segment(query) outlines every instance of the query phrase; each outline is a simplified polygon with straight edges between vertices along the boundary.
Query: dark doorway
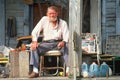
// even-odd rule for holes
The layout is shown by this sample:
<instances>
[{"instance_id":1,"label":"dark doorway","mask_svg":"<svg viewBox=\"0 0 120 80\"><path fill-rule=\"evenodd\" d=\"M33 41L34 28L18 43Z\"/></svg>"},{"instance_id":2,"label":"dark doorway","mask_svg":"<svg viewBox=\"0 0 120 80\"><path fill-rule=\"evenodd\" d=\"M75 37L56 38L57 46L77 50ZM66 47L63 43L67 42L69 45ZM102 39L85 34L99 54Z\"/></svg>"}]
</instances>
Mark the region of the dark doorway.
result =
<instances>
[{"instance_id":1,"label":"dark doorway","mask_svg":"<svg viewBox=\"0 0 120 80\"><path fill-rule=\"evenodd\" d=\"M34 28L35 26L42 17L46 15L47 7L49 7L49 4L47 3L34 3L33 8L33 15L34 13L33 18L33 22Z\"/></svg>"},{"instance_id":2,"label":"dark doorway","mask_svg":"<svg viewBox=\"0 0 120 80\"><path fill-rule=\"evenodd\" d=\"M90 0L83 0L83 18L82 29L82 33L90 33Z\"/></svg>"}]
</instances>

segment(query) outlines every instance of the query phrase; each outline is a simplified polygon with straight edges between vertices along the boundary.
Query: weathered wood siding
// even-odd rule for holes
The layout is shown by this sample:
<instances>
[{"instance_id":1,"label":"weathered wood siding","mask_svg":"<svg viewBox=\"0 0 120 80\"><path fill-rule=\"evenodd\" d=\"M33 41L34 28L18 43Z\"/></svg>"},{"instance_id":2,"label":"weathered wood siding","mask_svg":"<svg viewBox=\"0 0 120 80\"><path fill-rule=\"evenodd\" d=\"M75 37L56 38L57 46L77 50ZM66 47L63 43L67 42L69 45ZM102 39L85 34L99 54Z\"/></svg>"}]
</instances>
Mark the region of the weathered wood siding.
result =
<instances>
[{"instance_id":1,"label":"weathered wood siding","mask_svg":"<svg viewBox=\"0 0 120 80\"><path fill-rule=\"evenodd\" d=\"M116 34L116 1L118 0L102 0L102 36L103 40L106 39L107 36L111 34Z\"/></svg>"},{"instance_id":2,"label":"weathered wood siding","mask_svg":"<svg viewBox=\"0 0 120 80\"><path fill-rule=\"evenodd\" d=\"M102 28L101 29L102 33L102 37L101 35L102 39L102 44L103 42L102 49L104 54L105 52L105 43L107 36L112 34L116 34L116 7L117 9L116 2L118 0L102 0L102 15L101 13L102 17Z\"/></svg>"},{"instance_id":3,"label":"weathered wood siding","mask_svg":"<svg viewBox=\"0 0 120 80\"><path fill-rule=\"evenodd\" d=\"M116 33L119 34L120 34L120 0L116 0L116 8L117 6L116 11Z\"/></svg>"},{"instance_id":4,"label":"weathered wood siding","mask_svg":"<svg viewBox=\"0 0 120 80\"><path fill-rule=\"evenodd\" d=\"M24 11L26 10L24 10L25 8L25 4L21 1L23 0L6 0L6 1L5 5L6 4L5 8L6 6L5 12L6 10L6 16L5 14L6 18L6 28L8 26L7 23L8 18L11 17L15 17L16 23L16 29L17 35L14 37L12 37L8 38L7 32L6 35L6 45L12 47L16 47L17 42L16 39L17 37L26 35L26 31L28 33L29 28L26 28L27 24L28 25L27 21L29 20L25 18L27 17L28 18L28 16L27 16L28 12L29 12L28 10ZM27 12L25 13L27 14L25 14L24 14L24 12Z\"/></svg>"},{"instance_id":5,"label":"weathered wood siding","mask_svg":"<svg viewBox=\"0 0 120 80\"><path fill-rule=\"evenodd\" d=\"M0 0L0 45L4 45L5 41L5 6L4 2L6 2L4 0Z\"/></svg>"}]
</instances>

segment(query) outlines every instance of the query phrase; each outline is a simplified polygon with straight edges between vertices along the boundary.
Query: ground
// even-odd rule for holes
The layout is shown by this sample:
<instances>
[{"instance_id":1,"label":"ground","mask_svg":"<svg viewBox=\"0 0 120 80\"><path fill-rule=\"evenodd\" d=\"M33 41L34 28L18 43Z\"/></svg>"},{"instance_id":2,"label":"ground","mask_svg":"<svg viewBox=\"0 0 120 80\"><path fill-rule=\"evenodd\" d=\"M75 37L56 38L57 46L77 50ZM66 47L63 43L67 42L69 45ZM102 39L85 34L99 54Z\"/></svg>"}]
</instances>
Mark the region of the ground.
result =
<instances>
[{"instance_id":1,"label":"ground","mask_svg":"<svg viewBox=\"0 0 120 80\"><path fill-rule=\"evenodd\" d=\"M36 78L0 78L0 80L75 80L73 78L63 77L40 77ZM111 77L110 77L106 78L108 77L104 77L90 78L77 78L77 80L120 80L120 76L113 76Z\"/></svg>"}]
</instances>

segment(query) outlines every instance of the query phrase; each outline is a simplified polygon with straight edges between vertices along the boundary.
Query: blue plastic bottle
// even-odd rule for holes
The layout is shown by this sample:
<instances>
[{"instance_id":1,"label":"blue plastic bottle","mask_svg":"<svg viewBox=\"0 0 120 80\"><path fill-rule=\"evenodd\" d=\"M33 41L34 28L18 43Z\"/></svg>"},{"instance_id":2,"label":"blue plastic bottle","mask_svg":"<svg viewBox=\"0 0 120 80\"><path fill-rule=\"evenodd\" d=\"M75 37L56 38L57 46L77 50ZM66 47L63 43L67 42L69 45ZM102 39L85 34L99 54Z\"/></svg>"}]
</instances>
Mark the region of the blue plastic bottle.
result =
<instances>
[{"instance_id":1,"label":"blue plastic bottle","mask_svg":"<svg viewBox=\"0 0 120 80\"><path fill-rule=\"evenodd\" d=\"M85 61L84 63L83 61L82 65L81 69L82 67L81 71L82 69L81 73L82 71L82 76L84 77L88 77L88 73L89 75L88 70L88 66Z\"/></svg>"},{"instance_id":2,"label":"blue plastic bottle","mask_svg":"<svg viewBox=\"0 0 120 80\"><path fill-rule=\"evenodd\" d=\"M90 65L89 70L89 75L92 77L98 77L99 75L99 69L98 65L94 62Z\"/></svg>"},{"instance_id":3,"label":"blue plastic bottle","mask_svg":"<svg viewBox=\"0 0 120 80\"><path fill-rule=\"evenodd\" d=\"M104 62L103 62L100 67L100 76L103 77L110 75L109 74L109 66Z\"/></svg>"}]
</instances>

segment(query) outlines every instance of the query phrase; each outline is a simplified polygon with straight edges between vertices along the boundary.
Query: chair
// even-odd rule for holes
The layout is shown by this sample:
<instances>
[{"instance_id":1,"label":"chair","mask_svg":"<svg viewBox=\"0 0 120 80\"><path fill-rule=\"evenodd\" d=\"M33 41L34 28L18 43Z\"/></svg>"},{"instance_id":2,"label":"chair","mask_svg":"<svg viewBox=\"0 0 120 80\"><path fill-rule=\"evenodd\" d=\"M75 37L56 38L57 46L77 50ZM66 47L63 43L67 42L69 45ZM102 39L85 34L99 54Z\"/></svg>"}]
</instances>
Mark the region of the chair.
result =
<instances>
[{"instance_id":1,"label":"chair","mask_svg":"<svg viewBox=\"0 0 120 80\"><path fill-rule=\"evenodd\" d=\"M55 70L56 68L56 72L52 75L57 75L59 71L60 68L64 73L63 76L65 76L65 64L64 62L62 66L60 66L60 58L62 55L62 53L60 51L56 50L51 50L53 51L49 51L45 53L40 56L40 77L42 73L44 77L44 72L48 70ZM55 62L57 62L55 68L54 66L50 67L52 66L48 67L45 67L45 58L44 60L45 56L50 57L54 56L54 58L55 56L57 61Z\"/></svg>"}]
</instances>

